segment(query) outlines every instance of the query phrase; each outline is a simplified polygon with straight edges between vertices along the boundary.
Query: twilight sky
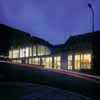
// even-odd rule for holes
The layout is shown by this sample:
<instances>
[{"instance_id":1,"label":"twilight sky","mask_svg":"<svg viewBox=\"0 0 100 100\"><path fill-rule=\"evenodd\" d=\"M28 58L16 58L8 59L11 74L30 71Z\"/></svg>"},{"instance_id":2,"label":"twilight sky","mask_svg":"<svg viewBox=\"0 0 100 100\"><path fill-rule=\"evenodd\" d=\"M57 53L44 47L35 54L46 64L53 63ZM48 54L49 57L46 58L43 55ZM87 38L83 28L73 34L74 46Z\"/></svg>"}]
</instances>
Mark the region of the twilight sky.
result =
<instances>
[{"instance_id":1,"label":"twilight sky","mask_svg":"<svg viewBox=\"0 0 100 100\"><path fill-rule=\"evenodd\" d=\"M35 36L37 36L49 41L51 43L55 44L59 44L63 43L67 40L69 36L73 35L80 34L87 32L91 32L91 13L89 8L88 7L88 2L90 2L93 6L95 13L95 30L100 30L100 0L0 0L0 23L9 25L10 26L30 33Z\"/></svg>"}]
</instances>

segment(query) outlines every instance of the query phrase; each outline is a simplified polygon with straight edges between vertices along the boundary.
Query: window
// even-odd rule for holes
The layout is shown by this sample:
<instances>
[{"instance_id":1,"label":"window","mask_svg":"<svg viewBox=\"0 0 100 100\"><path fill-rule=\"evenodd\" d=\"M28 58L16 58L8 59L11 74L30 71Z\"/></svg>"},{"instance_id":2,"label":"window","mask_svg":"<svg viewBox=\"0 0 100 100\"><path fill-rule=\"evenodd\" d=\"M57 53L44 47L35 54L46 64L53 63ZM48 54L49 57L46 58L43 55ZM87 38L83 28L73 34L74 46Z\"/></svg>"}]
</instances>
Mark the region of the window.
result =
<instances>
[{"instance_id":1,"label":"window","mask_svg":"<svg viewBox=\"0 0 100 100\"><path fill-rule=\"evenodd\" d=\"M40 58L34 58L34 63L38 65L40 65Z\"/></svg>"},{"instance_id":2,"label":"window","mask_svg":"<svg viewBox=\"0 0 100 100\"><path fill-rule=\"evenodd\" d=\"M40 58L32 58L32 64L40 65Z\"/></svg>"},{"instance_id":3,"label":"window","mask_svg":"<svg viewBox=\"0 0 100 100\"><path fill-rule=\"evenodd\" d=\"M17 61L16 60L12 60L12 63L16 63Z\"/></svg>"},{"instance_id":4,"label":"window","mask_svg":"<svg viewBox=\"0 0 100 100\"><path fill-rule=\"evenodd\" d=\"M50 52L49 48L45 47L45 55L49 55L50 53Z\"/></svg>"},{"instance_id":5,"label":"window","mask_svg":"<svg viewBox=\"0 0 100 100\"><path fill-rule=\"evenodd\" d=\"M26 52L25 48L21 48L20 51L20 57L25 57L26 56Z\"/></svg>"},{"instance_id":6,"label":"window","mask_svg":"<svg viewBox=\"0 0 100 100\"><path fill-rule=\"evenodd\" d=\"M61 57L60 56L56 56L55 58L54 56L54 68L56 69L60 69L61 65Z\"/></svg>"},{"instance_id":7,"label":"window","mask_svg":"<svg viewBox=\"0 0 100 100\"><path fill-rule=\"evenodd\" d=\"M68 70L72 70L72 55L68 55Z\"/></svg>"},{"instance_id":8,"label":"window","mask_svg":"<svg viewBox=\"0 0 100 100\"><path fill-rule=\"evenodd\" d=\"M32 64L32 60L33 59L29 58L29 64Z\"/></svg>"},{"instance_id":9,"label":"window","mask_svg":"<svg viewBox=\"0 0 100 100\"><path fill-rule=\"evenodd\" d=\"M41 46L41 55L45 55L45 51L46 53L45 48L44 46Z\"/></svg>"},{"instance_id":10,"label":"window","mask_svg":"<svg viewBox=\"0 0 100 100\"><path fill-rule=\"evenodd\" d=\"M42 58L42 65L44 65L46 69L47 68L52 68L52 57L45 57L47 58Z\"/></svg>"},{"instance_id":11,"label":"window","mask_svg":"<svg viewBox=\"0 0 100 100\"><path fill-rule=\"evenodd\" d=\"M91 54L81 54L79 55L75 55L75 68L76 70L85 69L91 69Z\"/></svg>"},{"instance_id":12,"label":"window","mask_svg":"<svg viewBox=\"0 0 100 100\"><path fill-rule=\"evenodd\" d=\"M26 51L26 57L29 57L29 48L26 48L25 53Z\"/></svg>"},{"instance_id":13,"label":"window","mask_svg":"<svg viewBox=\"0 0 100 100\"><path fill-rule=\"evenodd\" d=\"M41 46L38 46L38 52L37 53L39 57L41 54Z\"/></svg>"},{"instance_id":14,"label":"window","mask_svg":"<svg viewBox=\"0 0 100 100\"><path fill-rule=\"evenodd\" d=\"M13 58L18 58L19 56L19 50L13 50Z\"/></svg>"},{"instance_id":15,"label":"window","mask_svg":"<svg viewBox=\"0 0 100 100\"><path fill-rule=\"evenodd\" d=\"M21 60L16 60L17 63L22 63Z\"/></svg>"},{"instance_id":16,"label":"window","mask_svg":"<svg viewBox=\"0 0 100 100\"><path fill-rule=\"evenodd\" d=\"M81 57L81 68L84 69L90 69L91 67L91 54L82 54Z\"/></svg>"},{"instance_id":17,"label":"window","mask_svg":"<svg viewBox=\"0 0 100 100\"><path fill-rule=\"evenodd\" d=\"M36 46L33 46L33 56L36 56Z\"/></svg>"},{"instance_id":18,"label":"window","mask_svg":"<svg viewBox=\"0 0 100 100\"><path fill-rule=\"evenodd\" d=\"M75 68L76 70L80 70L80 62L81 58L80 60L80 55L75 55Z\"/></svg>"},{"instance_id":19,"label":"window","mask_svg":"<svg viewBox=\"0 0 100 100\"><path fill-rule=\"evenodd\" d=\"M12 58L12 50L10 50L9 53L9 58Z\"/></svg>"}]
</instances>

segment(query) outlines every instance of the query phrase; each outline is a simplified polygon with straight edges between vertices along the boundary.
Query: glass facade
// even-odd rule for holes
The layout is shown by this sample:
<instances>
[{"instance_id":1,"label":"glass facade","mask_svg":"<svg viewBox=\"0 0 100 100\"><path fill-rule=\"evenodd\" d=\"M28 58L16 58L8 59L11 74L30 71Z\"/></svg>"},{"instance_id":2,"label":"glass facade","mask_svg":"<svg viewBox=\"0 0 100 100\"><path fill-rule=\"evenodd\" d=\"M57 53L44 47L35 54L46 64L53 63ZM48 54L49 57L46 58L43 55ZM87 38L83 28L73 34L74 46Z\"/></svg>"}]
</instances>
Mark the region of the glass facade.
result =
<instances>
[{"instance_id":1,"label":"glass facade","mask_svg":"<svg viewBox=\"0 0 100 100\"><path fill-rule=\"evenodd\" d=\"M24 57L28 57L37 56L49 55L50 53L50 51L47 47L39 45L37 46L29 47L17 49L15 50L16 49L10 50L9 51L9 58L17 58L22 57L20 58Z\"/></svg>"},{"instance_id":2,"label":"glass facade","mask_svg":"<svg viewBox=\"0 0 100 100\"><path fill-rule=\"evenodd\" d=\"M18 58L19 56L19 50L18 51L17 49L12 51L13 53L13 58Z\"/></svg>"},{"instance_id":3,"label":"glass facade","mask_svg":"<svg viewBox=\"0 0 100 100\"><path fill-rule=\"evenodd\" d=\"M26 55L24 56L29 57L29 48L25 48L25 51Z\"/></svg>"},{"instance_id":4,"label":"glass facade","mask_svg":"<svg viewBox=\"0 0 100 100\"><path fill-rule=\"evenodd\" d=\"M38 49L38 53L37 51L38 56L47 55L51 54L50 53L49 49L47 47L43 46L40 46L39 44Z\"/></svg>"},{"instance_id":5,"label":"glass facade","mask_svg":"<svg viewBox=\"0 0 100 100\"><path fill-rule=\"evenodd\" d=\"M75 55L75 70L80 70L80 66L81 62L80 55Z\"/></svg>"},{"instance_id":6,"label":"glass facade","mask_svg":"<svg viewBox=\"0 0 100 100\"><path fill-rule=\"evenodd\" d=\"M20 51L20 57L25 57L26 53L25 49L23 48L21 48Z\"/></svg>"},{"instance_id":7,"label":"glass facade","mask_svg":"<svg viewBox=\"0 0 100 100\"><path fill-rule=\"evenodd\" d=\"M68 70L72 70L72 55L68 55Z\"/></svg>"},{"instance_id":8,"label":"glass facade","mask_svg":"<svg viewBox=\"0 0 100 100\"><path fill-rule=\"evenodd\" d=\"M12 56L12 50L9 50L9 58L12 58L13 54Z\"/></svg>"},{"instance_id":9,"label":"glass facade","mask_svg":"<svg viewBox=\"0 0 100 100\"><path fill-rule=\"evenodd\" d=\"M45 68L52 68L52 57L45 57L43 58L42 59L42 66L43 64Z\"/></svg>"},{"instance_id":10,"label":"glass facade","mask_svg":"<svg viewBox=\"0 0 100 100\"><path fill-rule=\"evenodd\" d=\"M33 59L29 58L29 64L32 64L32 60Z\"/></svg>"},{"instance_id":11,"label":"glass facade","mask_svg":"<svg viewBox=\"0 0 100 100\"><path fill-rule=\"evenodd\" d=\"M76 70L83 69L91 69L91 54L81 54L79 55L75 55L75 68Z\"/></svg>"},{"instance_id":12,"label":"glass facade","mask_svg":"<svg viewBox=\"0 0 100 100\"><path fill-rule=\"evenodd\" d=\"M44 46L40 45L37 46L29 47L17 49L9 50L9 58L13 58L15 59L11 61L15 63L17 63L35 64L36 65L44 65L45 68L50 68L54 67L55 70L56 69L61 69L61 56L49 56L50 52L50 49ZM87 69L91 69L91 53L76 53L74 54L69 54L66 59L67 59L65 64L67 65L67 69L70 70L74 69L76 70ZM19 59L15 60L17 58ZM53 65L54 63L54 66Z\"/></svg>"},{"instance_id":13,"label":"glass facade","mask_svg":"<svg viewBox=\"0 0 100 100\"><path fill-rule=\"evenodd\" d=\"M54 56L54 69L60 69L61 65L61 57L60 56L56 56L55 58Z\"/></svg>"},{"instance_id":14,"label":"glass facade","mask_svg":"<svg viewBox=\"0 0 100 100\"><path fill-rule=\"evenodd\" d=\"M81 69L91 69L91 54L82 54L81 57Z\"/></svg>"},{"instance_id":15,"label":"glass facade","mask_svg":"<svg viewBox=\"0 0 100 100\"><path fill-rule=\"evenodd\" d=\"M30 47L29 50L29 56L32 56L32 47Z\"/></svg>"},{"instance_id":16,"label":"glass facade","mask_svg":"<svg viewBox=\"0 0 100 100\"><path fill-rule=\"evenodd\" d=\"M32 64L39 65L40 65L40 58L36 57L38 58L32 58Z\"/></svg>"},{"instance_id":17,"label":"glass facade","mask_svg":"<svg viewBox=\"0 0 100 100\"><path fill-rule=\"evenodd\" d=\"M85 54L80 54L68 55L68 59L67 57L68 61L68 70L72 70L73 67L75 70L86 69L91 69L91 54L89 53L83 53ZM73 60L73 58L74 58L74 59ZM73 63L73 61L74 61L74 62Z\"/></svg>"},{"instance_id":18,"label":"glass facade","mask_svg":"<svg viewBox=\"0 0 100 100\"><path fill-rule=\"evenodd\" d=\"M36 49L36 46L33 46L33 52L32 50L33 56L35 56L37 55Z\"/></svg>"}]
</instances>

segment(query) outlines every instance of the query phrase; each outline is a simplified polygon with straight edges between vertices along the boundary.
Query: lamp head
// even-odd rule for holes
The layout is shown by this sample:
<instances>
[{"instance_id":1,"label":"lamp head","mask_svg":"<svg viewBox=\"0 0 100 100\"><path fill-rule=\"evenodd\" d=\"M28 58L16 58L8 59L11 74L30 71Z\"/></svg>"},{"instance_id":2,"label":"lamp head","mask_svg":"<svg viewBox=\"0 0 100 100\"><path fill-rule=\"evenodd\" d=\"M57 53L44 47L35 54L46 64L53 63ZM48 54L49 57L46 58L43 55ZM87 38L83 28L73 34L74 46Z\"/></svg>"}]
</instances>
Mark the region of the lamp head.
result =
<instances>
[{"instance_id":1,"label":"lamp head","mask_svg":"<svg viewBox=\"0 0 100 100\"><path fill-rule=\"evenodd\" d=\"M88 7L91 8L92 8L92 6L89 2L88 4Z\"/></svg>"}]
</instances>

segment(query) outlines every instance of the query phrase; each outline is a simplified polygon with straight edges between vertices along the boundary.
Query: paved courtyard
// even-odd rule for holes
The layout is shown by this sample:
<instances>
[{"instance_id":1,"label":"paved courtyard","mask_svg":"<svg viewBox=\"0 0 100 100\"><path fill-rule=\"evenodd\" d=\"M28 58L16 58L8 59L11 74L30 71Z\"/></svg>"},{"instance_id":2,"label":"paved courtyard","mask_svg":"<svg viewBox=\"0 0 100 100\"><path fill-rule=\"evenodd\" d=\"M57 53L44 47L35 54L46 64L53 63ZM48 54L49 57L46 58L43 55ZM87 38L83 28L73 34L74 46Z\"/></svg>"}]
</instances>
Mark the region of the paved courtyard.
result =
<instances>
[{"instance_id":1,"label":"paved courtyard","mask_svg":"<svg viewBox=\"0 0 100 100\"><path fill-rule=\"evenodd\" d=\"M78 94L69 92L64 90L50 87L42 85L37 84L23 83L19 82L21 83L15 82L17 83L13 82L5 82L7 83L1 82L0 85L0 100L94 100L89 98L88 98Z\"/></svg>"},{"instance_id":2,"label":"paved courtyard","mask_svg":"<svg viewBox=\"0 0 100 100\"><path fill-rule=\"evenodd\" d=\"M5 96L2 97L7 97L7 94L6 96L7 93L9 98L16 97L17 99L18 95L23 95L21 99L24 100L35 100L36 98L39 100L50 100L49 96L50 98L51 96L53 100L68 100L65 98L69 98L72 100L81 100L85 97L87 97L83 100L88 100L88 98L92 98L89 100L100 100L100 95L98 91L100 90L100 83L96 81L89 80L84 78L77 77L73 75L73 76L68 74L56 72L50 70L40 69L42 68L37 68L37 66L30 67L27 65L28 66L14 64L2 63L1 61L0 66L0 81L1 79L0 85L2 81L3 82L12 82L16 83L17 86L19 82L24 83L30 83L34 85L34 84L38 84L35 86L30 87L24 86L24 84L21 85L25 87L24 88L20 87L22 88L16 87L12 88L6 85L7 86L2 86L1 84L0 88L1 94L0 92L1 98L3 92ZM35 92L36 93L38 97L35 98L34 94ZM77 95L73 95L74 92ZM36 90L34 93L34 89L36 89ZM79 99L74 99L77 97ZM6 99L1 99L1 100L5 100ZM7 99L7 100L11 100L11 99ZM11 94L11 95L9 94L10 92ZM12 100L16 100L14 99L12 99ZM53 89L56 88L58 89ZM29 91L31 92L26 92ZM62 97L63 99L60 98ZM28 99L31 98L33 99ZM51 88L52 86L52 90ZM40 87L42 88L39 88ZM38 90L39 89L41 90ZM60 99L57 99L58 98Z\"/></svg>"}]
</instances>

